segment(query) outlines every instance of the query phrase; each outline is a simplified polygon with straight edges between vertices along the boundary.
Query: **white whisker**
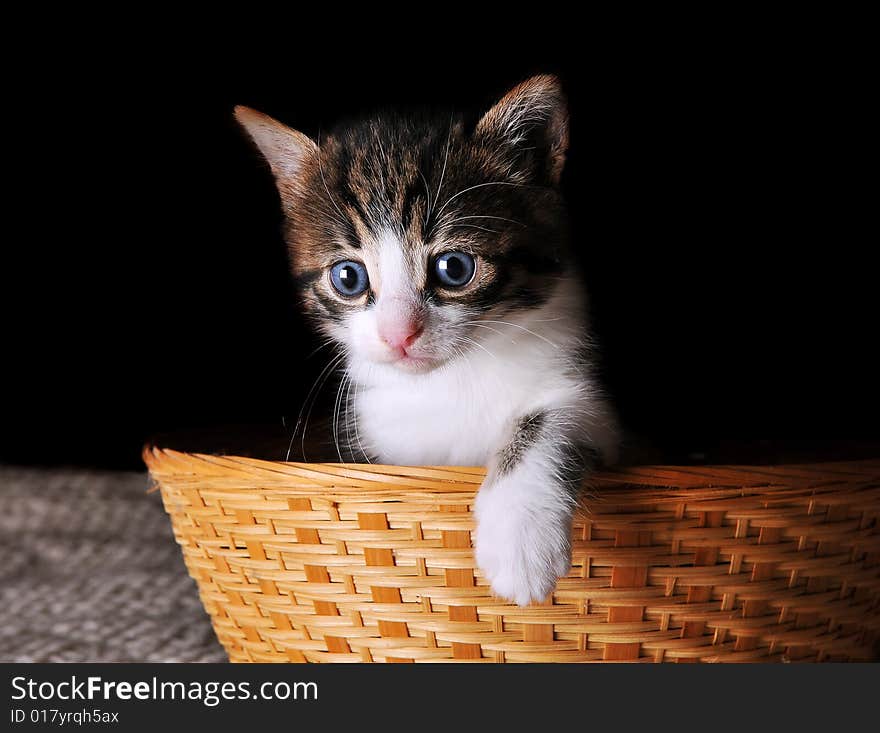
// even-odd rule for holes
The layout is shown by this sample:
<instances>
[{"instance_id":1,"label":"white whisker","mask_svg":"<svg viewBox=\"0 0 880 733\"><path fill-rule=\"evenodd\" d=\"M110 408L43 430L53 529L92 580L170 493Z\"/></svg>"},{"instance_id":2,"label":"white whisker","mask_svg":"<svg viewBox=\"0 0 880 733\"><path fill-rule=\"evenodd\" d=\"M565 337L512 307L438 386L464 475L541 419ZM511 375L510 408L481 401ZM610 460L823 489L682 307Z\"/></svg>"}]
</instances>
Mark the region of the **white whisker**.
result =
<instances>
[{"instance_id":1,"label":"white whisker","mask_svg":"<svg viewBox=\"0 0 880 733\"><path fill-rule=\"evenodd\" d=\"M340 463L344 463L341 453L341 449L339 443L339 418L341 407L343 391L349 378L349 373L346 368L343 373L337 392L334 404L332 416L332 428L335 446Z\"/></svg>"},{"instance_id":2,"label":"white whisker","mask_svg":"<svg viewBox=\"0 0 880 733\"><path fill-rule=\"evenodd\" d=\"M468 337L464 336L460 336L459 338L464 341L478 347L487 353L491 357L497 361L498 360L497 356L477 341Z\"/></svg>"},{"instance_id":3,"label":"white whisker","mask_svg":"<svg viewBox=\"0 0 880 733\"><path fill-rule=\"evenodd\" d=\"M306 359L309 359L313 357L320 351L330 345L335 343L335 340L333 338L329 338L312 351L312 352L306 356Z\"/></svg>"},{"instance_id":4,"label":"white whisker","mask_svg":"<svg viewBox=\"0 0 880 733\"><path fill-rule=\"evenodd\" d=\"M480 226L476 225L469 224L465 224L451 223L452 224L447 224L442 227L440 231L455 227L468 227L495 234L500 233L495 230Z\"/></svg>"},{"instance_id":5,"label":"white whisker","mask_svg":"<svg viewBox=\"0 0 880 733\"><path fill-rule=\"evenodd\" d=\"M346 218L342 211L335 201L331 194L327 185L323 169L322 160L319 152L318 157L320 175L322 180L323 187L326 193L328 198L340 216L339 223L345 227ZM320 133L319 131L318 140L318 146L320 150Z\"/></svg>"},{"instance_id":6,"label":"white whisker","mask_svg":"<svg viewBox=\"0 0 880 733\"><path fill-rule=\"evenodd\" d=\"M446 207L456 198L470 191L480 188L493 185L497 185L519 187L525 187L525 184L521 184L507 181L494 181L492 182L486 182L474 185L464 189L455 194L448 199L446 201L438 212L436 217L439 219Z\"/></svg>"},{"instance_id":7,"label":"white whisker","mask_svg":"<svg viewBox=\"0 0 880 733\"><path fill-rule=\"evenodd\" d=\"M450 115L450 119L447 137L447 141L442 171L436 194L434 198L435 201L439 201L440 194L441 192L447 166L450 146L451 142L451 136L453 124L454 111Z\"/></svg>"},{"instance_id":8,"label":"white whisker","mask_svg":"<svg viewBox=\"0 0 880 733\"><path fill-rule=\"evenodd\" d=\"M492 323L514 327L528 333L545 342L554 348L559 348L557 345L545 337L527 328L517 324L505 321L501 321L482 319L483 323Z\"/></svg>"},{"instance_id":9,"label":"white whisker","mask_svg":"<svg viewBox=\"0 0 880 733\"><path fill-rule=\"evenodd\" d=\"M285 460L289 460L291 448L301 422L303 426L301 444L303 460L307 460L305 452L305 441L308 425L313 408L321 389L326 382L333 370L345 357L345 353L343 352L334 357L324 368L315 381L307 396L299 415L295 429L290 442ZM302 414L308 404L308 410L303 421ZM311 396L311 403L308 402Z\"/></svg>"},{"instance_id":10,"label":"white whisker","mask_svg":"<svg viewBox=\"0 0 880 733\"><path fill-rule=\"evenodd\" d=\"M357 400L358 390L356 386L354 393L354 419L352 423L347 414L346 418L349 424L349 428L353 427L356 441L360 451L367 463L373 463L369 455L365 450L360 436L358 415L357 408ZM352 379L349 384L349 390L350 390L355 381Z\"/></svg>"},{"instance_id":11,"label":"white whisker","mask_svg":"<svg viewBox=\"0 0 880 733\"><path fill-rule=\"evenodd\" d=\"M426 180L424 175L419 169L419 174L422 179L425 188L427 199L427 211L425 221L425 226L430 219L432 210L432 200L430 191L427 180Z\"/></svg>"},{"instance_id":12,"label":"white whisker","mask_svg":"<svg viewBox=\"0 0 880 733\"><path fill-rule=\"evenodd\" d=\"M468 215L466 216L461 216L455 219L453 223L461 220L470 219L491 219L504 221L516 224L527 229L527 225L521 222L505 217L490 215Z\"/></svg>"},{"instance_id":13,"label":"white whisker","mask_svg":"<svg viewBox=\"0 0 880 733\"><path fill-rule=\"evenodd\" d=\"M470 325L482 328L487 329L503 337L506 336L502 332L489 326L473 321L468 321L470 322L465 322L466 325ZM513 339L509 339L511 344L515 345L518 343Z\"/></svg>"}]
</instances>

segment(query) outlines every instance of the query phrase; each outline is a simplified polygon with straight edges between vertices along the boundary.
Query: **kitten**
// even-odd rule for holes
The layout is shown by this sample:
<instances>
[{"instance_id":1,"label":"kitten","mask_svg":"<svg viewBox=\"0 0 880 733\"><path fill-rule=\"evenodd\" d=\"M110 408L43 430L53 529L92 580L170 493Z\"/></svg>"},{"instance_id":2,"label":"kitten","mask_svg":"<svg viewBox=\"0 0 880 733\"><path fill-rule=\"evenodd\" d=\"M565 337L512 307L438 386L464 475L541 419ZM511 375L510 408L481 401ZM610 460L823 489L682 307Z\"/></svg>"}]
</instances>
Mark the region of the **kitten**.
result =
<instances>
[{"instance_id":1,"label":"kitten","mask_svg":"<svg viewBox=\"0 0 880 733\"><path fill-rule=\"evenodd\" d=\"M522 605L543 600L570 568L570 522L584 476L596 459L613 460L617 445L614 414L592 376L584 287L572 261L560 182L568 141L568 115L564 95L555 76L537 76L515 87L473 125L455 116L438 121L420 116L379 116L338 129L317 142L252 109L237 107L235 115L268 162L280 193L293 269L304 304L320 331L341 348L351 391L346 432L351 450L368 460L401 465L486 465L489 471L476 499L476 560L497 595Z\"/></svg>"}]
</instances>

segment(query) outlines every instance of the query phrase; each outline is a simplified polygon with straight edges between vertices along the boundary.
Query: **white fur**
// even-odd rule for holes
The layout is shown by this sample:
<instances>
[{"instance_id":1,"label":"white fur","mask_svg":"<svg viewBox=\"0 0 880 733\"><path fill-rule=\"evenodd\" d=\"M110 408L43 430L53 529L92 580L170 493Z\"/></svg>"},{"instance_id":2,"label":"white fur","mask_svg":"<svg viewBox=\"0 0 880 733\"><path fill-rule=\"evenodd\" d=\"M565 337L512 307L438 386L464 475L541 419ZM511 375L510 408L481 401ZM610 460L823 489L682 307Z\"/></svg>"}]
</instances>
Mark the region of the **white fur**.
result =
<instances>
[{"instance_id":1,"label":"white fur","mask_svg":"<svg viewBox=\"0 0 880 733\"><path fill-rule=\"evenodd\" d=\"M358 387L358 421L363 445L385 462L403 465L487 465L507 437L514 422L524 415L545 410L564 410L570 412L574 431L602 452L607 461L614 460L615 426L600 393L588 374L572 369L572 352L581 345L583 327L569 307L576 283L564 284L543 308L504 318L519 327L485 322L492 330L479 327L469 333L480 345L471 347L463 354L427 373L411 373L355 353L349 355L349 370Z\"/></svg>"},{"instance_id":2,"label":"white fur","mask_svg":"<svg viewBox=\"0 0 880 733\"><path fill-rule=\"evenodd\" d=\"M570 566L569 536L573 503L560 475L561 449L569 443L582 442L597 448L609 462L614 460L616 433L613 418L590 375L577 367L573 354L582 344L584 325L579 318L579 284L564 280L552 298L541 308L490 320L472 319L476 327L450 321L446 342L463 328L474 342L458 355L444 351L442 327L433 322L433 330L441 330L433 350L421 347L441 364L428 371L413 373L354 349L349 353L349 372L355 383L358 445L385 463L403 465L485 465L490 469L476 503L476 558L496 594L523 605L544 598ZM501 474L495 465L521 417L539 412L551 415L555 440L544 440L529 449L510 472ZM366 310L352 326L362 329L376 328Z\"/></svg>"},{"instance_id":3,"label":"white fur","mask_svg":"<svg viewBox=\"0 0 880 733\"><path fill-rule=\"evenodd\" d=\"M561 488L557 480L557 470L553 463L552 449L539 445L532 449L511 474L498 478L490 474L478 493L475 509L477 522L476 557L478 565L488 578L495 593L523 605L544 599L552 590L558 578L567 574L570 567L570 533L573 504L570 494Z\"/></svg>"}]
</instances>

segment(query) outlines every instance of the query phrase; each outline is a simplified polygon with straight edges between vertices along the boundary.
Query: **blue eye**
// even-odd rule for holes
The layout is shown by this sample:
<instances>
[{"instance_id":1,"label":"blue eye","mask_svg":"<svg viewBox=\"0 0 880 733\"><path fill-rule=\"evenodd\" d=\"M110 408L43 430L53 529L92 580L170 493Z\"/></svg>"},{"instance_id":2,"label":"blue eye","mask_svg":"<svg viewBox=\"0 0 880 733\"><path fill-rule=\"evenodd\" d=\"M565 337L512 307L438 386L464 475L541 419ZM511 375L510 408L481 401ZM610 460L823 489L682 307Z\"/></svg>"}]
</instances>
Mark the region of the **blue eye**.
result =
<instances>
[{"instance_id":1,"label":"blue eye","mask_svg":"<svg viewBox=\"0 0 880 733\"><path fill-rule=\"evenodd\" d=\"M475 272L475 262L472 256L463 252L447 252L434 259L434 276L443 286L456 288L466 286L472 279Z\"/></svg>"},{"instance_id":2,"label":"blue eye","mask_svg":"<svg viewBox=\"0 0 880 733\"><path fill-rule=\"evenodd\" d=\"M363 264L352 261L343 261L332 266L330 270L330 278L335 289L343 296L352 297L362 294L369 287L369 280L366 269Z\"/></svg>"}]
</instances>

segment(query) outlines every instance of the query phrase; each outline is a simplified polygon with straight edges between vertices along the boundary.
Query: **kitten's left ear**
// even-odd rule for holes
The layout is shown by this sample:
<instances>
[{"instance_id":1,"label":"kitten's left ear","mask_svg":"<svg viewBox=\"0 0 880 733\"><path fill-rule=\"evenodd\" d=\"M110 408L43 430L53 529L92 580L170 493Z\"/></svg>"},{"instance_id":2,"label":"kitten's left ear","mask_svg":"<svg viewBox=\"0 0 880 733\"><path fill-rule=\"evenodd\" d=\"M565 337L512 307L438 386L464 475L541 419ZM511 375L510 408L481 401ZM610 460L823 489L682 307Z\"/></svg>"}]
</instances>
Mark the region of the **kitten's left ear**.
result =
<instances>
[{"instance_id":1,"label":"kitten's left ear","mask_svg":"<svg viewBox=\"0 0 880 733\"><path fill-rule=\"evenodd\" d=\"M236 120L246 131L268 163L279 185L279 189L295 180L308 157L316 153L318 149L316 144L305 135L260 112L244 106L236 106L234 112Z\"/></svg>"},{"instance_id":2,"label":"kitten's left ear","mask_svg":"<svg viewBox=\"0 0 880 733\"><path fill-rule=\"evenodd\" d=\"M559 79L552 75L539 75L524 81L509 92L482 117L476 128L477 136L502 144L514 151L525 154L533 150L539 154L550 182L555 185L559 183L568 145L568 112L566 100Z\"/></svg>"}]
</instances>

